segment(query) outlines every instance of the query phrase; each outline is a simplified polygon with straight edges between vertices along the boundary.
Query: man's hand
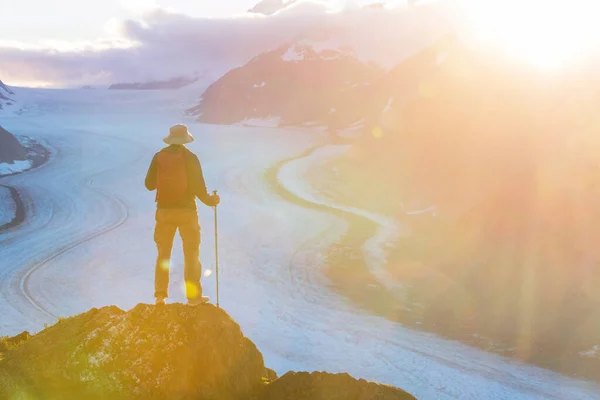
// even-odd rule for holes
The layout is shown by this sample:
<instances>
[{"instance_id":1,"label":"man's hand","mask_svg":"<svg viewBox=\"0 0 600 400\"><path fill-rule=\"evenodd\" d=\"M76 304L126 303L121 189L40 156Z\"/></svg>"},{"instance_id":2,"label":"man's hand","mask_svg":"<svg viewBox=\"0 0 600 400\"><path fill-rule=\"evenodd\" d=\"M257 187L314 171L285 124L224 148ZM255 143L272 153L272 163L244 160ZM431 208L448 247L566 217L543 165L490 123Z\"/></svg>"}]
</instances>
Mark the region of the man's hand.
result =
<instances>
[{"instance_id":1,"label":"man's hand","mask_svg":"<svg viewBox=\"0 0 600 400\"><path fill-rule=\"evenodd\" d=\"M210 196L212 201L213 206L217 206L220 202L220 196L218 194L214 194Z\"/></svg>"}]
</instances>

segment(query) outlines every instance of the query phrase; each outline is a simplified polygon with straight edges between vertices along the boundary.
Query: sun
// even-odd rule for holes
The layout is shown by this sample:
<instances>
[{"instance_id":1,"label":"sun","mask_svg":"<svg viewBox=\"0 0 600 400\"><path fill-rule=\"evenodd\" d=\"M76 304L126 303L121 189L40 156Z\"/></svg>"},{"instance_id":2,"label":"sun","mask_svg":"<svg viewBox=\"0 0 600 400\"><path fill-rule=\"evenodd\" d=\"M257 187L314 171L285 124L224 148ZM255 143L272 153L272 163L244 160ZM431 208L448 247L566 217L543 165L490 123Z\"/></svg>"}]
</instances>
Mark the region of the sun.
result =
<instances>
[{"instance_id":1,"label":"sun","mask_svg":"<svg viewBox=\"0 0 600 400\"><path fill-rule=\"evenodd\" d=\"M506 53L539 67L553 68L567 65L596 50L600 42L600 25L597 21L600 10L600 0L459 0L467 21L467 27L477 41L483 45Z\"/></svg>"}]
</instances>

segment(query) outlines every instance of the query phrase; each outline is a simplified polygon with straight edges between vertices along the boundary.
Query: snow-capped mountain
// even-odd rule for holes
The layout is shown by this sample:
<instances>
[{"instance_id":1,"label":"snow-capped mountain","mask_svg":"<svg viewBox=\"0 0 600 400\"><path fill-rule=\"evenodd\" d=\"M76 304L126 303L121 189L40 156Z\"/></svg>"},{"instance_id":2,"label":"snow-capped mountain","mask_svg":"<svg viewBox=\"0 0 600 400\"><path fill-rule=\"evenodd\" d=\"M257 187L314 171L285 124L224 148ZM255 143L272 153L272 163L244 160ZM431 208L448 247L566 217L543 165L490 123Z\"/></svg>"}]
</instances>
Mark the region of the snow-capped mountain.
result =
<instances>
[{"instance_id":1,"label":"snow-capped mountain","mask_svg":"<svg viewBox=\"0 0 600 400\"><path fill-rule=\"evenodd\" d=\"M374 5L352 9L324 23L319 22L290 42L256 56L245 65L231 70L207 89L202 96L200 102L188 111L202 122L224 124L315 125L328 126L332 131L360 124L380 124L381 112L392 107L393 89L397 86L390 82L396 74L395 68L434 43L449 30L449 24L442 23L443 7L435 5L390 9ZM272 6L265 14L292 3L280 0L269 0L259 4L253 11Z\"/></svg>"},{"instance_id":2,"label":"snow-capped mountain","mask_svg":"<svg viewBox=\"0 0 600 400\"><path fill-rule=\"evenodd\" d=\"M369 129L376 126L395 127L399 110L409 101L421 95L427 95L427 79L446 61L456 41L450 37L441 40L408 58L387 72L375 63L359 59L352 47L343 45L332 35L323 40L302 39L256 57L244 66L231 71L208 88L197 106L189 110L189 114L197 116L199 121L218 124L279 125L304 125L325 126L332 130L342 129L353 125L363 125Z\"/></svg>"},{"instance_id":3,"label":"snow-capped mountain","mask_svg":"<svg viewBox=\"0 0 600 400\"><path fill-rule=\"evenodd\" d=\"M263 0L252 8L248 10L248 12L266 15L271 15L279 11L284 9L293 4L297 2L297 0Z\"/></svg>"},{"instance_id":4,"label":"snow-capped mountain","mask_svg":"<svg viewBox=\"0 0 600 400\"><path fill-rule=\"evenodd\" d=\"M206 90L197 106L189 110L189 114L197 116L199 121L218 124L248 123L252 125L265 121L275 124L288 125L324 125L334 128L347 126L361 118L356 112L356 107L361 101L361 96L365 89L386 72L375 64L362 62L355 56L352 49L341 46L333 40L315 41L303 39L258 56L245 65L230 71Z\"/></svg>"},{"instance_id":5,"label":"snow-capped mountain","mask_svg":"<svg viewBox=\"0 0 600 400\"><path fill-rule=\"evenodd\" d=\"M13 135L0 126L0 163L12 163L16 160L25 160L27 157L27 151Z\"/></svg>"},{"instance_id":6,"label":"snow-capped mountain","mask_svg":"<svg viewBox=\"0 0 600 400\"><path fill-rule=\"evenodd\" d=\"M0 80L0 109L1 109L6 105L11 105L14 103L14 99L12 98L15 94L13 91Z\"/></svg>"}]
</instances>

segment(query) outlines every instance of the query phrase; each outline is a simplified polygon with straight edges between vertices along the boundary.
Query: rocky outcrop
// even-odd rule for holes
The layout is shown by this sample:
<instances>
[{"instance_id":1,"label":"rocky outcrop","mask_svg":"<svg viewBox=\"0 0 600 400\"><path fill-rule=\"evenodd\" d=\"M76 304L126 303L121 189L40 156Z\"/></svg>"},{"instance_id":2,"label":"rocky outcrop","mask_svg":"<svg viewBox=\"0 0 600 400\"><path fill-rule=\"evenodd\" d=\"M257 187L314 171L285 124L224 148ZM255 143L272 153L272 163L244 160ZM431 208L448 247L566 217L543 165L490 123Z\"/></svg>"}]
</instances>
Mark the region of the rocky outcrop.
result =
<instances>
[{"instance_id":1,"label":"rocky outcrop","mask_svg":"<svg viewBox=\"0 0 600 400\"><path fill-rule=\"evenodd\" d=\"M15 137L9 132L4 129L0 126L0 163L11 163L16 160L23 160L27 158L27 151Z\"/></svg>"},{"instance_id":2,"label":"rocky outcrop","mask_svg":"<svg viewBox=\"0 0 600 400\"><path fill-rule=\"evenodd\" d=\"M14 95L14 92L0 80L0 92L4 92L6 94L10 95Z\"/></svg>"},{"instance_id":3,"label":"rocky outcrop","mask_svg":"<svg viewBox=\"0 0 600 400\"><path fill-rule=\"evenodd\" d=\"M255 393L267 375L262 356L253 343L244 337L238 325L221 310L211 306L192 308L180 304L159 308L147 305L140 305L127 313L115 307L92 310L76 317L65 320L41 332L16 349L8 352L2 366L8 371L18 371L14 380L15 386L25 391L44 394L48 398L124 399L132 398L172 399L176 398L231 399L247 398L248 394Z\"/></svg>"},{"instance_id":4,"label":"rocky outcrop","mask_svg":"<svg viewBox=\"0 0 600 400\"><path fill-rule=\"evenodd\" d=\"M7 86L0 80L0 111L3 107L3 105L11 105L15 102L12 98L12 96L16 94Z\"/></svg>"},{"instance_id":5,"label":"rocky outcrop","mask_svg":"<svg viewBox=\"0 0 600 400\"><path fill-rule=\"evenodd\" d=\"M378 384L361 379L357 380L347 374L332 374L320 372L309 373L305 372L290 372L267 386L261 400L357 400L375 399L380 400L417 400L414 396L398 388Z\"/></svg>"},{"instance_id":6,"label":"rocky outcrop","mask_svg":"<svg viewBox=\"0 0 600 400\"><path fill-rule=\"evenodd\" d=\"M262 355L251 341L244 336L239 326L223 310L210 305L191 307L179 304L157 306L140 304L127 313L113 306L92 310L81 315L63 320L30 338L28 334L0 342L5 344L0 349L0 399L33 398L37 400L104 399L118 400L139 399L167 400L176 399L230 400L295 399L412 399L413 397L398 389L354 379L347 375L289 373L278 380L274 372L265 367Z\"/></svg>"}]
</instances>

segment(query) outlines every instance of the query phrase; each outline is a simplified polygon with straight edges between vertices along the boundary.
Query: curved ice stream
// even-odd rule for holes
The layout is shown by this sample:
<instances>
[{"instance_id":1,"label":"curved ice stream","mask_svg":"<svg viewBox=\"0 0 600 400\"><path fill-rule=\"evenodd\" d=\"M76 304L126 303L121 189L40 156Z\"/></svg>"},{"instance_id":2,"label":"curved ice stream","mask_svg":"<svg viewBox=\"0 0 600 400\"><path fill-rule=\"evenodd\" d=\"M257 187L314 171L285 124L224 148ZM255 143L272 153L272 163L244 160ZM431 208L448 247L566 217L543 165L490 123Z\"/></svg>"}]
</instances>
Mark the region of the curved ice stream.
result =
<instances>
[{"instance_id":1,"label":"curved ice stream","mask_svg":"<svg viewBox=\"0 0 600 400\"><path fill-rule=\"evenodd\" d=\"M187 121L197 140L191 147L201 158L210 190L217 187L223 199L219 214L221 254L221 303L265 355L266 364L281 373L291 369L342 372L403 387L422 399L599 399L599 385L572 379L542 369L524 365L426 333L409 330L398 324L363 313L331 290L320 269L323 265L321 252L346 231L346 222L336 216L290 204L273 193L263 172L282 159L288 159L322 143L321 135L309 131L207 126ZM38 332L46 322L111 303L127 310L140 302L151 302L155 250L152 238L154 206L152 194L146 192L142 181L153 153L161 147L160 138L198 91L189 92L149 93L94 91L30 91L19 96L29 102L27 115L3 118L3 127L50 144L54 157L42 168L4 179L0 183L18 188L26 206L28 219L21 226L0 233L0 335L12 335L25 329ZM207 276L204 282L206 293L214 295L212 236L212 211L205 207L198 210L204 229L202 257ZM171 301L182 301L181 252L174 252ZM296 168L303 169L302 162L288 164L280 177L300 191Z\"/></svg>"},{"instance_id":2,"label":"curved ice stream","mask_svg":"<svg viewBox=\"0 0 600 400\"><path fill-rule=\"evenodd\" d=\"M337 204L316 191L305 179L308 171L314 166L340 157L351 147L347 145L330 145L317 149L307 156L286 164L281 168L278 174L278 180L288 191L298 197L311 203L339 210L365 218L376 224L378 228L376 234L365 242L363 249L368 267L371 273L381 285L390 288L394 286L385 267L387 256L387 247L399 237L401 228L394 219L355 207Z\"/></svg>"}]
</instances>

